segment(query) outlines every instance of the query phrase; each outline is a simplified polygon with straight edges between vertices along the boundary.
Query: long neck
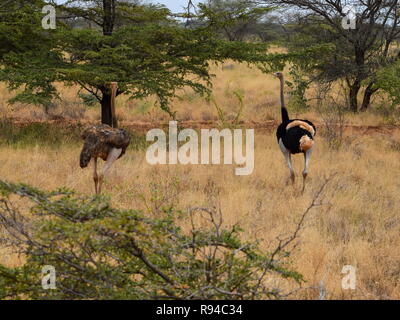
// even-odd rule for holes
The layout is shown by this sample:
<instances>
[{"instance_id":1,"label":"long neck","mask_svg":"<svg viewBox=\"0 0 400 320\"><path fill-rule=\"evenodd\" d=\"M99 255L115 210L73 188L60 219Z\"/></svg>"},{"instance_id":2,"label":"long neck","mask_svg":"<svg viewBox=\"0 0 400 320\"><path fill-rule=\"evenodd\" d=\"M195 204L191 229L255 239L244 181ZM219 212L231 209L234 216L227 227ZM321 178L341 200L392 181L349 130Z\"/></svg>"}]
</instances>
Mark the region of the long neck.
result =
<instances>
[{"instance_id":1,"label":"long neck","mask_svg":"<svg viewBox=\"0 0 400 320\"><path fill-rule=\"evenodd\" d=\"M285 106L284 93L284 80L283 75L280 79L280 94L281 106L281 110L282 122L289 121L289 117L288 112Z\"/></svg>"},{"instance_id":2,"label":"long neck","mask_svg":"<svg viewBox=\"0 0 400 320\"><path fill-rule=\"evenodd\" d=\"M285 108L284 93L284 80L282 76L280 79L280 96L281 108Z\"/></svg>"}]
</instances>

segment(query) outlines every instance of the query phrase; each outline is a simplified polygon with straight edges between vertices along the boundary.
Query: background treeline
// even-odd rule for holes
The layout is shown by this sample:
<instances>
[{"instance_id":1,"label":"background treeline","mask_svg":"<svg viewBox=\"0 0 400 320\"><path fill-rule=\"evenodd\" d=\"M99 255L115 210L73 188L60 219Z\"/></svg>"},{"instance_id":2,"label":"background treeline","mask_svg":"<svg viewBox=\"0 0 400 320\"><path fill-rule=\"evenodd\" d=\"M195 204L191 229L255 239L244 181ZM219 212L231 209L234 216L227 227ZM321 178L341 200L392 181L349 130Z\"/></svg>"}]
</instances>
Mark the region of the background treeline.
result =
<instances>
[{"instance_id":1,"label":"background treeline","mask_svg":"<svg viewBox=\"0 0 400 320\"><path fill-rule=\"evenodd\" d=\"M306 93L312 84L316 86L323 100L331 98L339 86L343 92L343 104L353 112L365 111L369 108L374 97L383 92L386 96L386 103L393 107L399 104L400 52L399 1L307 1L301 0L283 1L264 1L210 0L203 6L214 13L215 20L219 22L219 31L221 36L232 41L265 41L286 49L287 54L282 56L282 60L289 62L293 91L299 104L307 106ZM354 8L355 29L348 29L349 5Z\"/></svg>"},{"instance_id":2,"label":"background treeline","mask_svg":"<svg viewBox=\"0 0 400 320\"><path fill-rule=\"evenodd\" d=\"M119 82L118 95L125 95L134 99L155 95L161 108L173 116L169 106L178 89L188 87L203 95L209 94L211 86L210 62L234 61L251 63L267 73L288 67L291 75L290 87L293 100L298 105L308 107L310 87L322 101L339 100L335 95L339 90L343 106L353 112L366 111L375 98L394 108L399 104L399 51L399 2L395 0L385 1L339 1L273 0L254 1L238 0L208 0L195 6L191 1L178 13L172 13L166 7L138 0L100 0L68 1L64 4L40 0L18 0L4 3L0 9L0 40L2 44L0 51L0 81L7 83L9 89L18 92L11 102L39 104L49 109L58 95L55 82L77 86L86 102L93 99L101 104L103 122L110 123L110 91L107 84L111 81ZM44 31L41 26L41 7L51 2L57 7L57 29ZM356 13L356 29L347 29L342 25L348 13L347 5L352 5ZM268 53L268 49L273 44L285 50L279 54Z\"/></svg>"}]
</instances>

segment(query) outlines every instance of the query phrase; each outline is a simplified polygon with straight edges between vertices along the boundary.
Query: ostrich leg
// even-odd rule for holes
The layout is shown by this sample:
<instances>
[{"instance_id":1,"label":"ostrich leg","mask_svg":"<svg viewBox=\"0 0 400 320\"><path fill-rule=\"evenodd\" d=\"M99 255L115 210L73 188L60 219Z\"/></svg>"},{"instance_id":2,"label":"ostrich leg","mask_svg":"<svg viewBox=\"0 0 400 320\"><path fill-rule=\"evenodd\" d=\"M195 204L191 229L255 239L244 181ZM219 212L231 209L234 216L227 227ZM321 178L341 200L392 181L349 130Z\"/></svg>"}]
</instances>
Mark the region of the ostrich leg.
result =
<instances>
[{"instance_id":1,"label":"ostrich leg","mask_svg":"<svg viewBox=\"0 0 400 320\"><path fill-rule=\"evenodd\" d=\"M305 162L304 165L304 169L302 173L303 177L303 185L302 192L304 192L305 188L306 179L308 174L309 161L311 157L312 149L308 149L304 154L304 158Z\"/></svg>"},{"instance_id":2,"label":"ostrich leg","mask_svg":"<svg viewBox=\"0 0 400 320\"><path fill-rule=\"evenodd\" d=\"M291 155L289 151L290 150L287 150L282 141L283 140L279 140L279 145L282 152L285 158L290 171L290 178L293 185L295 181L295 176L294 171L292 165L291 159Z\"/></svg>"},{"instance_id":3,"label":"ostrich leg","mask_svg":"<svg viewBox=\"0 0 400 320\"><path fill-rule=\"evenodd\" d=\"M95 185L95 194L98 194L98 183L99 179L98 181L97 166L97 158L92 158L93 168L93 178Z\"/></svg>"},{"instance_id":4,"label":"ostrich leg","mask_svg":"<svg viewBox=\"0 0 400 320\"><path fill-rule=\"evenodd\" d=\"M122 149L119 149L113 148L108 155L106 162L103 168L102 172L99 177L98 194L102 193L101 192L102 185L105 177L112 165L119 157L122 151Z\"/></svg>"}]
</instances>

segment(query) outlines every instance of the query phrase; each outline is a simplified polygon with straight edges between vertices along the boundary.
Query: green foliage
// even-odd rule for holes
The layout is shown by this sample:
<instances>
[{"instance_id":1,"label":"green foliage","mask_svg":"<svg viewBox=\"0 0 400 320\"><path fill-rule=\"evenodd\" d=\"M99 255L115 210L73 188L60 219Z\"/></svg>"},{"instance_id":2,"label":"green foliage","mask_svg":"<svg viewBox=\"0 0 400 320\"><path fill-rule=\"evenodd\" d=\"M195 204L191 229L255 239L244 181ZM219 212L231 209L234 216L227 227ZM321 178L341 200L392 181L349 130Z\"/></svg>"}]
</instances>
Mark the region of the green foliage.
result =
<instances>
[{"instance_id":1,"label":"green foliage","mask_svg":"<svg viewBox=\"0 0 400 320\"><path fill-rule=\"evenodd\" d=\"M376 76L383 68L396 62L399 58L399 48L396 44L400 33L398 9L393 1L363 2L357 5L357 19L356 28L347 30L342 27L343 9L347 1L324 2L307 0L302 1L290 0L276 1L300 11L293 15L292 24L287 25L289 37L282 42L288 49L289 53L294 53L319 45L329 47L330 50L309 60L307 56L299 59L294 62L314 83L333 83L337 81L342 81L346 84L348 95L347 99L350 109L354 112L367 110L371 102L371 98L380 88L376 81ZM360 109L359 106L359 92L364 90Z\"/></svg>"},{"instance_id":2,"label":"green foliage","mask_svg":"<svg viewBox=\"0 0 400 320\"><path fill-rule=\"evenodd\" d=\"M259 24L271 10L270 8L246 1L238 0L212 0L205 4L199 4L200 9L199 22L202 23L207 22L214 28L216 32L220 34L225 38L231 41L243 41L252 34L255 34Z\"/></svg>"},{"instance_id":3,"label":"green foliage","mask_svg":"<svg viewBox=\"0 0 400 320\"><path fill-rule=\"evenodd\" d=\"M309 88L310 81L306 79L304 75L300 69L297 65L293 65L290 70L290 74L292 78L292 81L286 81L287 86L288 84L290 98L289 103L289 107L293 109L301 111L306 109L310 106L308 104L308 100L306 97L306 93Z\"/></svg>"},{"instance_id":4,"label":"green foliage","mask_svg":"<svg viewBox=\"0 0 400 320\"><path fill-rule=\"evenodd\" d=\"M98 102L97 98L92 94L78 93L78 96L82 101L85 105L90 107L95 106Z\"/></svg>"},{"instance_id":5,"label":"green foliage","mask_svg":"<svg viewBox=\"0 0 400 320\"><path fill-rule=\"evenodd\" d=\"M400 105L400 60L398 62L383 69L377 75L377 81L376 86L380 88L389 95L391 101L393 106Z\"/></svg>"},{"instance_id":6,"label":"green foliage","mask_svg":"<svg viewBox=\"0 0 400 320\"><path fill-rule=\"evenodd\" d=\"M25 1L19 0L10 3L10 12L0 15L0 42L2 45L0 49L0 81L8 82L9 90L16 90L23 86L23 91L19 92L10 102L18 102L42 105L48 104L54 98L58 97L57 92L52 83L57 80L54 72L48 72L57 67L60 60L60 53L54 50L54 42L51 34L42 29L41 24L42 15L41 10L45 3L44 1L36 0L29 0Z\"/></svg>"},{"instance_id":7,"label":"green foliage","mask_svg":"<svg viewBox=\"0 0 400 320\"><path fill-rule=\"evenodd\" d=\"M232 42L220 39L210 19L200 27L193 29L181 27L164 7L130 4L125 1L116 1L115 27L108 35L96 28L74 28L70 26L69 20L57 22L57 30L42 30L40 10L43 1L38 1L19 10L6 21L0 21L0 40L7 45L0 50L0 80L8 84L9 89L16 91L16 95L10 102L45 104L58 97L57 90L54 84L60 82L71 85L78 85L100 101L109 94L108 84L113 81L119 82L117 95L125 94L134 100L156 95L159 106L171 115L175 115L168 104L176 95L177 89L189 87L200 95L206 95L210 93L212 75L209 70L209 61L221 62L228 59L240 62L261 63L266 60L265 54L267 47L263 44ZM69 7L59 6L59 11L93 22L98 25L104 25L105 18L102 6L95 2L85 1L86 7L76 1L72 1L73 6ZM208 12L201 15L207 16Z\"/></svg>"},{"instance_id":8,"label":"green foliage","mask_svg":"<svg viewBox=\"0 0 400 320\"><path fill-rule=\"evenodd\" d=\"M288 41L280 43L288 49L289 54L294 56L293 62L297 69L309 74L309 76L317 74L326 76L326 78L336 79L341 76L345 75L348 70L350 62L344 54L349 54L350 49L346 43L337 36L337 31L318 17L312 16L309 21L290 24L287 26L292 32L291 36ZM340 55L337 51L341 50Z\"/></svg>"},{"instance_id":9,"label":"green foliage","mask_svg":"<svg viewBox=\"0 0 400 320\"><path fill-rule=\"evenodd\" d=\"M13 268L0 265L0 298L59 299L244 299L280 298L282 289L266 284L266 277L289 281L303 282L301 275L287 268L281 259L285 253L281 242L278 248L270 253L261 250L258 242L245 242L241 240L241 229L237 226L223 227L221 213L214 209L194 208L185 213L159 201L159 196L150 201L156 205L148 207L149 212L113 208L106 198L80 196L69 190L46 192L21 184L16 184L0 181L0 228L5 236L1 244L7 244L25 256L24 264ZM56 290L46 290L41 287L41 270L44 265L52 265L56 271Z\"/></svg>"},{"instance_id":10,"label":"green foliage","mask_svg":"<svg viewBox=\"0 0 400 320\"><path fill-rule=\"evenodd\" d=\"M258 63L257 66L262 72L269 74L273 72L282 71L287 64L299 66L303 70L309 70L314 67L317 63L319 58L324 55L331 50L331 45L324 43L319 44L315 44L304 48L299 48L294 51L290 51L286 53L273 53L266 54L266 56L262 63Z\"/></svg>"}]
</instances>

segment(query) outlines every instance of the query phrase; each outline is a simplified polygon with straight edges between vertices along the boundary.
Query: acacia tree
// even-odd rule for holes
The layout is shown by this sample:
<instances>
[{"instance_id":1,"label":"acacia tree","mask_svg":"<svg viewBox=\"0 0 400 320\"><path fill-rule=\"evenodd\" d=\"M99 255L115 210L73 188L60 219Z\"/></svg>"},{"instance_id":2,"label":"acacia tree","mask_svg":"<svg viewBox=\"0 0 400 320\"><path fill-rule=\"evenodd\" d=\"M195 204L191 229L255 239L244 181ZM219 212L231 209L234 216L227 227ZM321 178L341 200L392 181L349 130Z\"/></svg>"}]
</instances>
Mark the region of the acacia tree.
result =
<instances>
[{"instance_id":1,"label":"acacia tree","mask_svg":"<svg viewBox=\"0 0 400 320\"><path fill-rule=\"evenodd\" d=\"M336 0L317 1L305 0L267 0L263 2L274 4L293 9L301 13L297 22L292 30L294 36L288 44L289 49L293 51L319 44L327 44L332 49L311 63L307 63L304 70L312 77L321 81L331 82L340 79L344 79L348 89L348 100L352 111L366 110L370 104L372 95L380 88L376 80L376 75L379 70L396 62L400 57L400 51L397 44L400 36L400 20L399 1L395 0L352 1ZM342 25L342 20L348 13L345 9L347 5L352 5L357 13L355 29L345 29ZM364 89L361 107L359 108L358 100L359 92ZM298 60L300 65L305 61Z\"/></svg>"},{"instance_id":2,"label":"acacia tree","mask_svg":"<svg viewBox=\"0 0 400 320\"><path fill-rule=\"evenodd\" d=\"M166 8L152 5L143 5L135 1L120 0L68 1L66 5L57 5L58 24L56 30L42 30L41 25L41 7L50 1L28 0L16 13L0 23L3 38L13 44L0 57L0 81L6 81L10 89L21 89L12 101L34 102L45 104L58 96L55 83L60 82L71 85L77 85L92 94L101 104L102 123L111 124L111 94L108 84L115 81L119 83L117 95L125 94L132 98L141 98L153 95L157 96L160 107L174 116L169 106L170 99L176 95L176 90L186 86L193 88L198 94L207 94L211 88L209 62L230 59L252 63L261 62L266 59L266 46L261 44L230 42L220 39L211 22L194 29L182 28ZM79 19L92 23L92 27L73 28L70 22ZM199 12L204 16L209 13Z\"/></svg>"},{"instance_id":3,"label":"acacia tree","mask_svg":"<svg viewBox=\"0 0 400 320\"><path fill-rule=\"evenodd\" d=\"M199 4L203 11L208 13L206 20L211 19L214 26L223 37L231 41L245 41L250 36L257 34L259 24L265 19L267 14L271 11L271 8L265 6L261 6L251 1L235 0L209 0L204 4Z\"/></svg>"}]
</instances>

